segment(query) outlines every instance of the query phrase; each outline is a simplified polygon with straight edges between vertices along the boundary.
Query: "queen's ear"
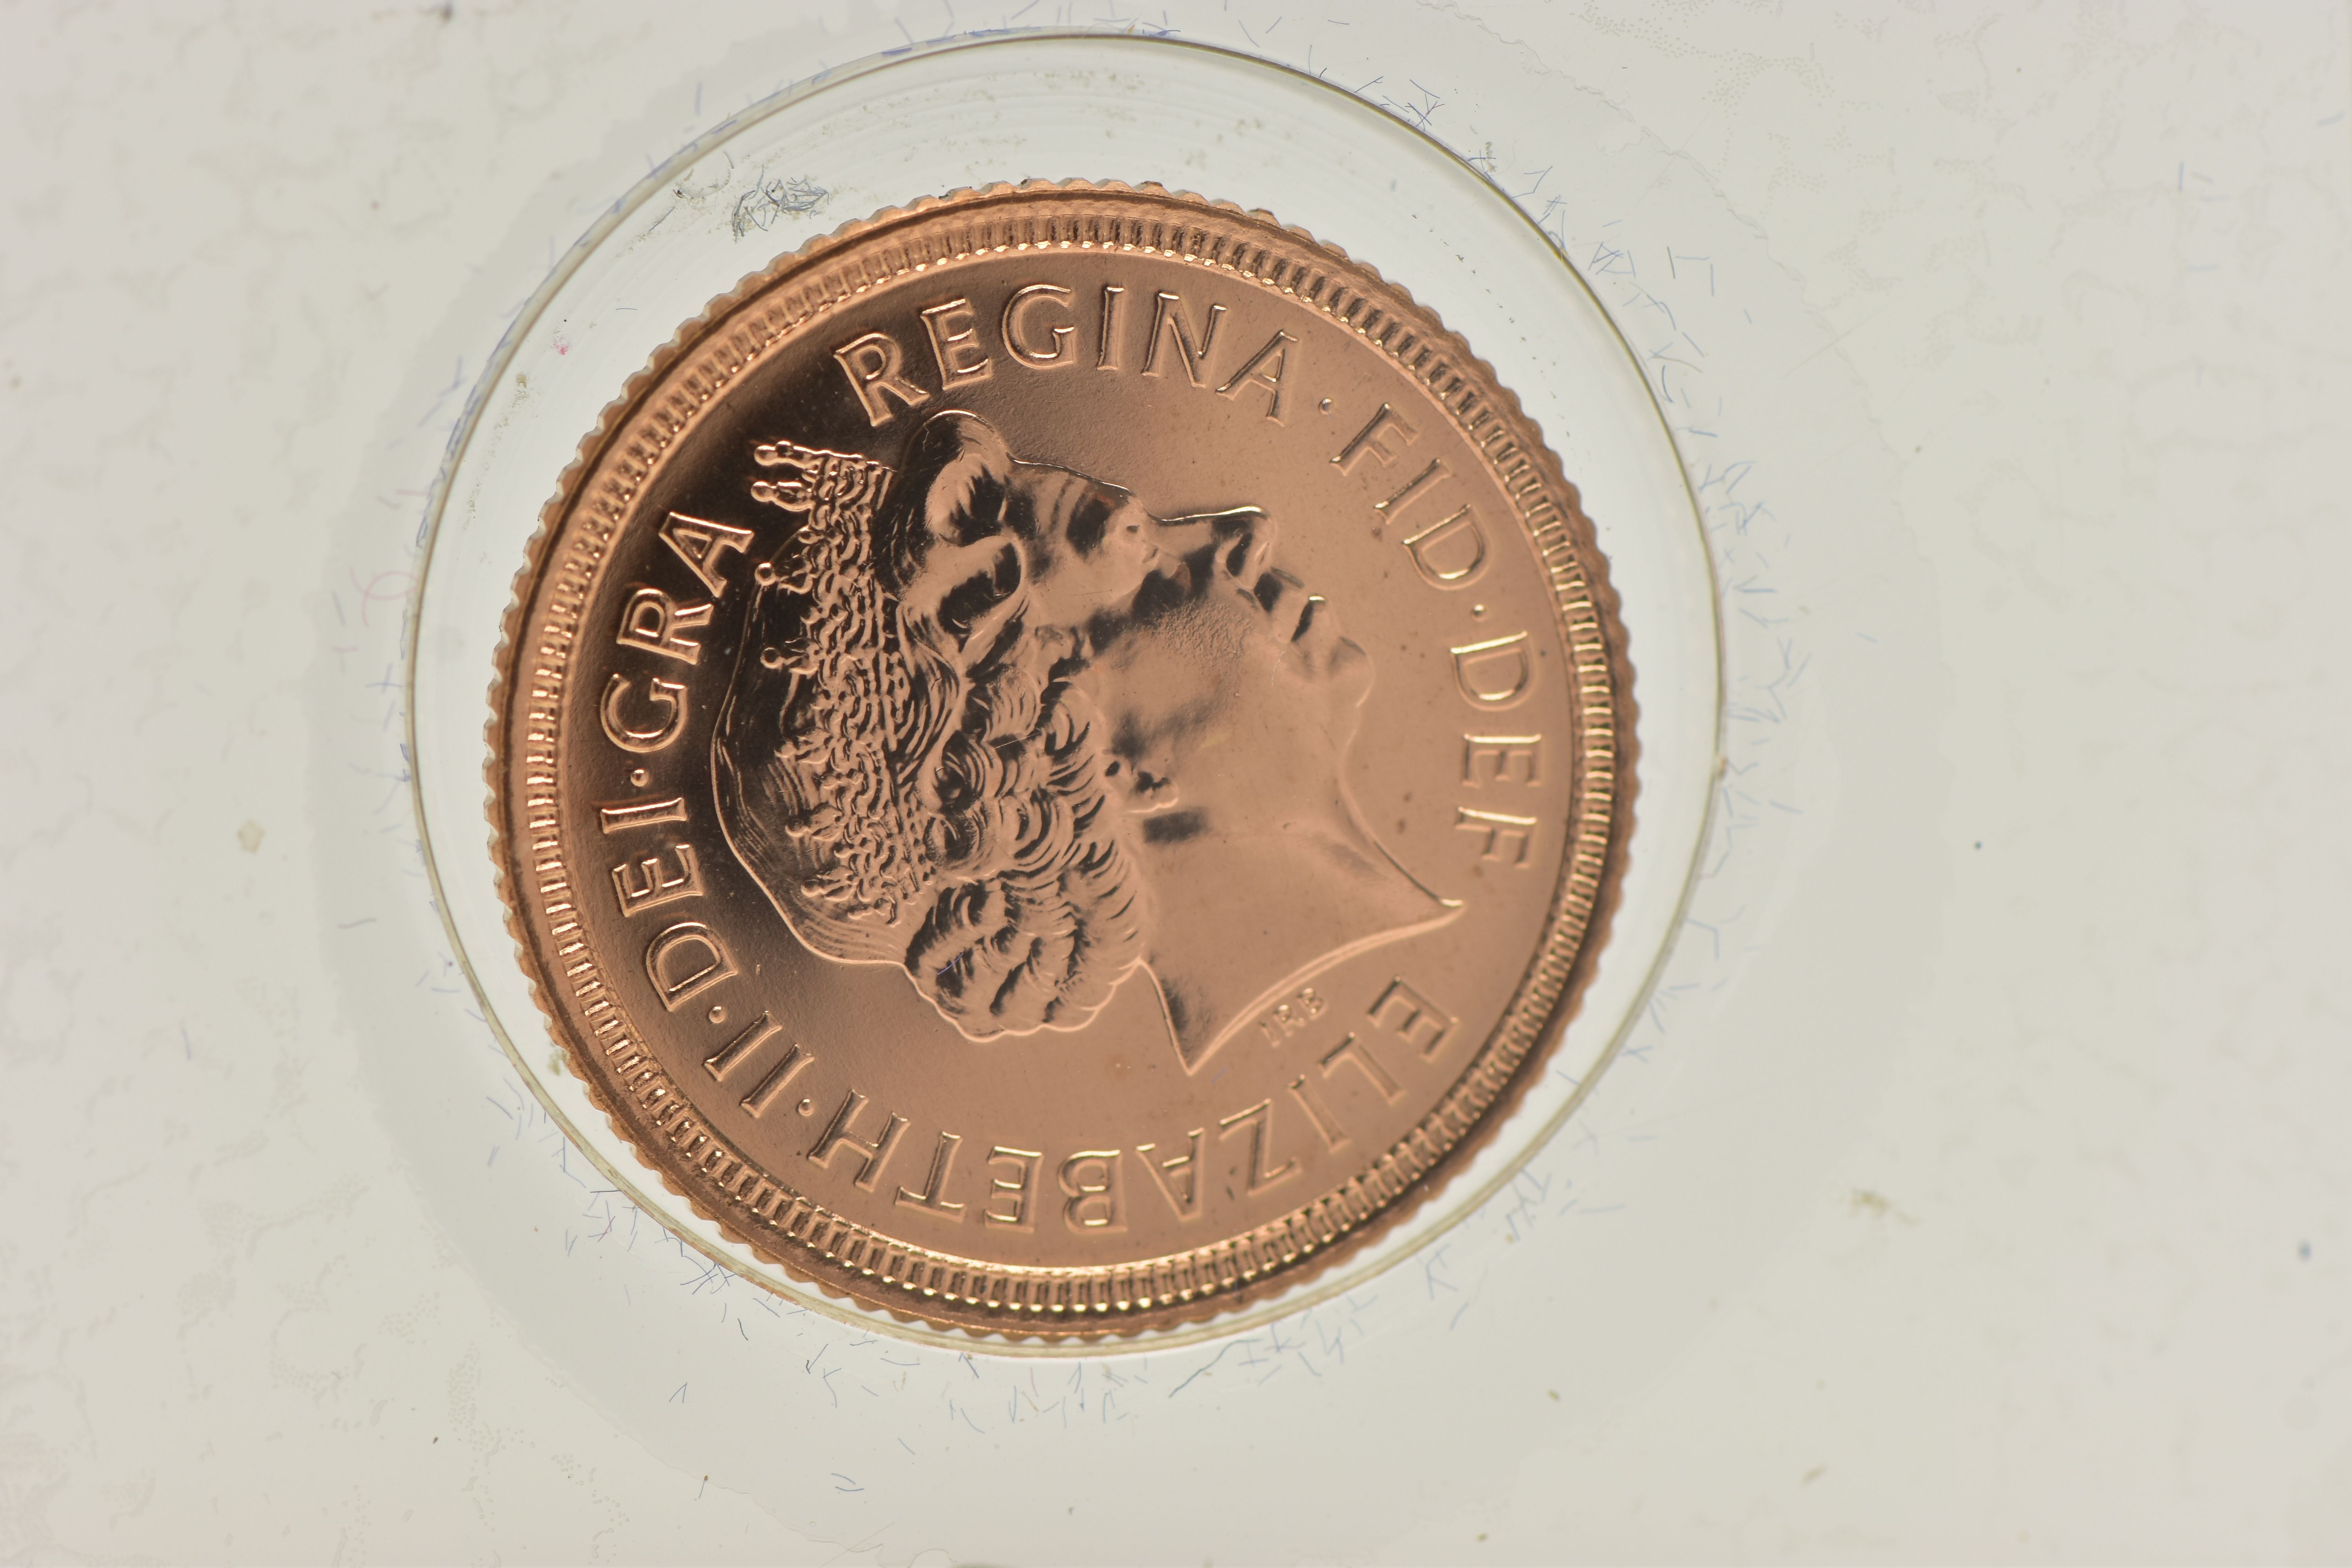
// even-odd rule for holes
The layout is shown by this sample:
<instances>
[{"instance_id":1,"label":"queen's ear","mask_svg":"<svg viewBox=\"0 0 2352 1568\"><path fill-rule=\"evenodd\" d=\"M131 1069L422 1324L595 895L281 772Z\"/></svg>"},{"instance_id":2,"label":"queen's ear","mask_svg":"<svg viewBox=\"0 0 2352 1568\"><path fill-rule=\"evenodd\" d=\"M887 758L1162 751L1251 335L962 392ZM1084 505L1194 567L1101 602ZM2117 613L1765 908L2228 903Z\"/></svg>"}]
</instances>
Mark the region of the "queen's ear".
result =
<instances>
[{"instance_id":1,"label":"queen's ear","mask_svg":"<svg viewBox=\"0 0 2352 1568\"><path fill-rule=\"evenodd\" d=\"M1132 758L1114 752L1104 763L1103 779L1122 808L1129 816L1144 816L1169 811L1180 804L1176 782Z\"/></svg>"}]
</instances>

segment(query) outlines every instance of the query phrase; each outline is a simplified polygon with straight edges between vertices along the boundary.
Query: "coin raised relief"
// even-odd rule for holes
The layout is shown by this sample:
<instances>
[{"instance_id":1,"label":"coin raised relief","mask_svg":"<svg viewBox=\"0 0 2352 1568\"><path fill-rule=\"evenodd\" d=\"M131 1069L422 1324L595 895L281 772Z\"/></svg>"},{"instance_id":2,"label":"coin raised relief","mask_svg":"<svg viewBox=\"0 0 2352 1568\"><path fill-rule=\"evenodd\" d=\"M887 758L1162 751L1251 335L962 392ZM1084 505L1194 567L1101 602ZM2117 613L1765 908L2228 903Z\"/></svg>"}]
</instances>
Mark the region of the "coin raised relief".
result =
<instances>
[{"instance_id":1,"label":"coin raised relief","mask_svg":"<svg viewBox=\"0 0 2352 1568\"><path fill-rule=\"evenodd\" d=\"M1307 1278L1425 1199L1492 1127L1559 1036L1612 884L1626 815L1629 697L1601 560L1558 461L1472 350L1376 272L1268 216L1160 190L1069 184L965 192L856 225L777 263L687 325L609 411L549 508L510 612L491 731L498 855L522 959L571 1064L649 1165L730 1235L796 1274L875 1308L982 1332L1053 1336L1141 1331L1202 1316Z\"/></svg>"}]
</instances>

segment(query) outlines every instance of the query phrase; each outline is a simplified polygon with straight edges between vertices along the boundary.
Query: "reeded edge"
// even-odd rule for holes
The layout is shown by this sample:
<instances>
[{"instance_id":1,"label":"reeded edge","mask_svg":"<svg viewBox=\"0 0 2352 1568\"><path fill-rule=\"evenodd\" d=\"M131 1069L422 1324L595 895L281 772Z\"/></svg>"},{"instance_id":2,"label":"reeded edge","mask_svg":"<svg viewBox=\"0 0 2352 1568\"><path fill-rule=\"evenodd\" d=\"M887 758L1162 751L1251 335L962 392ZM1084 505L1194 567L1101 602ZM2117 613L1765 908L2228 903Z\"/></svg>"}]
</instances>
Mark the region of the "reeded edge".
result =
<instances>
[{"instance_id":1,"label":"reeded edge","mask_svg":"<svg viewBox=\"0 0 2352 1568\"><path fill-rule=\"evenodd\" d=\"M1072 45L1120 56L1173 51L1290 78L1348 100L1347 110L1376 116L1445 161L1467 181L1494 183L1431 132L1318 77L1254 53L1192 40L1082 26L1021 27L935 40L875 55L793 83L691 140L626 190L574 241L499 333L452 430L418 525L418 571L404 606L402 731L412 764L422 756L418 705L424 610L457 477L479 431L480 408L512 364L516 348L589 256L682 170L750 128L907 61L1013 47ZM1671 425L1643 376L1650 419L1675 461L1677 486L1701 531L1699 567L1707 580L1709 667L1716 690L1695 835L1674 857L1674 906L1654 951L1646 952L1626 1008L1568 1097L1527 1130L1524 1153L1449 1199L1448 1226L1465 1220L1500 1194L1534 1153L1557 1137L1622 1050L1670 962L1704 869L1706 850L1719 816L1727 718L1722 695L1727 679L1722 627L1722 584L1713 550L1705 544L1704 512ZM635 1204L644 1194L614 1157L586 1139L572 1110L560 1103L494 1000L447 894L426 804L424 769L411 765L409 783L420 857L431 903L455 961L484 1009L483 1022L535 1100L590 1163ZM1373 1277L1360 1261L1351 1268L1329 1268L1250 1310L1256 1314L1228 1324L1194 1323L1160 1330L1143 1345L1067 1340L1021 1340L937 1329L926 1321L898 1319L898 1331L911 1342L950 1351L966 1343L989 1353L1056 1358L1131 1348L1172 1349L1202 1343L1330 1300ZM1554 241L1526 211L1497 190L1502 210L1558 259L1566 286L1581 297L1632 365L1641 363L1623 329ZM880 1322L876 1312L844 1299L780 1290L805 1310L864 1331ZM672 1227L683 1241L715 1264L765 1289L781 1288L710 1237ZM1444 1227L1412 1238L1408 1251L1422 1250L1444 1234Z\"/></svg>"},{"instance_id":2,"label":"reeded edge","mask_svg":"<svg viewBox=\"0 0 2352 1568\"><path fill-rule=\"evenodd\" d=\"M1636 707L1620 605L1579 492L1511 388L1426 306L1372 266L1268 212L1158 184L1070 178L961 187L845 223L743 277L679 327L607 405L563 471L526 545L494 656L485 767L493 862L513 952L562 1061L636 1159L720 1235L793 1279L865 1313L987 1340L1101 1342L1159 1334L1229 1315L1327 1275L1390 1234L1438 1197L1516 1112L1575 1016L1618 908L1636 784ZM1173 1302L1062 1318L1057 1309L971 1306L978 1320L905 1305L929 1293L886 1279L869 1295L773 1250L684 1185L625 1120L587 1059L578 1032L548 991L520 893L519 848L509 837L509 734L530 599L584 482L677 362L706 343L716 327L772 286L870 235L956 209L1043 194L1139 198L1182 211L1217 213L1289 237L1386 294L1420 336L1477 382L1480 393L1526 442L1538 482L1557 500L1601 641L1610 681L1613 787L1601 868L1557 994L1502 1084L1465 1127L1401 1193L1326 1240L1315 1240L1268 1268ZM1514 993L1502 1030L1551 951L1556 912ZM1579 1085L1570 1111L1616 1054L1616 1040ZM1219 1245L1234 1245L1296 1217L1284 1216ZM1128 1265L1069 1270L1072 1278L1104 1274ZM1572 838L1559 874L1566 879L1577 845ZM875 1273L848 1264L837 1272Z\"/></svg>"}]
</instances>

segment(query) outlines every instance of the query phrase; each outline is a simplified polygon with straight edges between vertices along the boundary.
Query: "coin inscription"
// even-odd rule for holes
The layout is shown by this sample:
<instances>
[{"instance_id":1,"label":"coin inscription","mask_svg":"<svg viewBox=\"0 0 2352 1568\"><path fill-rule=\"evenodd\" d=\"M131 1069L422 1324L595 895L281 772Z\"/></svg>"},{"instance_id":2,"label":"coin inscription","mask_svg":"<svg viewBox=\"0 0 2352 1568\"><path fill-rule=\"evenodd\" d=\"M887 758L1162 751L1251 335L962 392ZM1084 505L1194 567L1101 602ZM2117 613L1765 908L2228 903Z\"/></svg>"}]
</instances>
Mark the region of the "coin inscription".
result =
<instances>
[{"instance_id":1,"label":"coin inscription","mask_svg":"<svg viewBox=\"0 0 2352 1568\"><path fill-rule=\"evenodd\" d=\"M521 954L570 1063L664 1180L762 1256L865 1304L976 1331L1051 1335L1138 1331L1197 1317L1308 1276L1427 1197L1486 1132L1558 1034L1612 875L1624 819L1627 692L1600 557L1558 462L1470 350L1373 271L1260 215L1158 190L1067 184L963 193L856 226L779 262L685 328L583 447L521 574L494 703L494 822Z\"/></svg>"}]
</instances>

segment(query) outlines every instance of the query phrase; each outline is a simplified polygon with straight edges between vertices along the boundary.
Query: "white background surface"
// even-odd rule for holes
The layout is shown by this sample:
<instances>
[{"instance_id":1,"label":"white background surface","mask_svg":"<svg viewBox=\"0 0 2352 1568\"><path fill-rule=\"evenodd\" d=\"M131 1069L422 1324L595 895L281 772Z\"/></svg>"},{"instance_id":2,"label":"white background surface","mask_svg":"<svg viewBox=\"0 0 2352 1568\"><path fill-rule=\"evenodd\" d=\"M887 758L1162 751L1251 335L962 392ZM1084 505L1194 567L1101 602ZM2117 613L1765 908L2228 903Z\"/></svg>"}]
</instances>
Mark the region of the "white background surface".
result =
<instances>
[{"instance_id":1,"label":"white background surface","mask_svg":"<svg viewBox=\"0 0 2352 1568\"><path fill-rule=\"evenodd\" d=\"M1454 1265L1410 1262L1360 1310L1166 1365L962 1363L762 1313L563 1186L562 1152L497 1093L402 1098L403 1069L502 1068L445 969L408 847L394 649L426 487L500 324L605 203L728 111L815 70L992 16L728 8L14 11L0 26L0 384L5 397L5 1012L0 1012L0 1556L24 1560L1547 1561L1566 1558L2329 1558L2352 1555L2352 1066L2347 1048L2342 616L2351 72L2340 9L1507 7L1321 11L1237 3L1153 10L1151 24L1312 68L1418 119L1529 198L1625 325L1684 298L1677 225L1714 226L1759 334L1710 344L1764 504L1717 497L1727 613L1803 644L1885 615L1871 679L1786 686L1790 789L1755 805L1769 898L1706 910L1659 1022L1657 1089L1630 1079L1538 1205L1465 1226ZM1801 936L1870 925L1842 977Z\"/></svg>"}]
</instances>

